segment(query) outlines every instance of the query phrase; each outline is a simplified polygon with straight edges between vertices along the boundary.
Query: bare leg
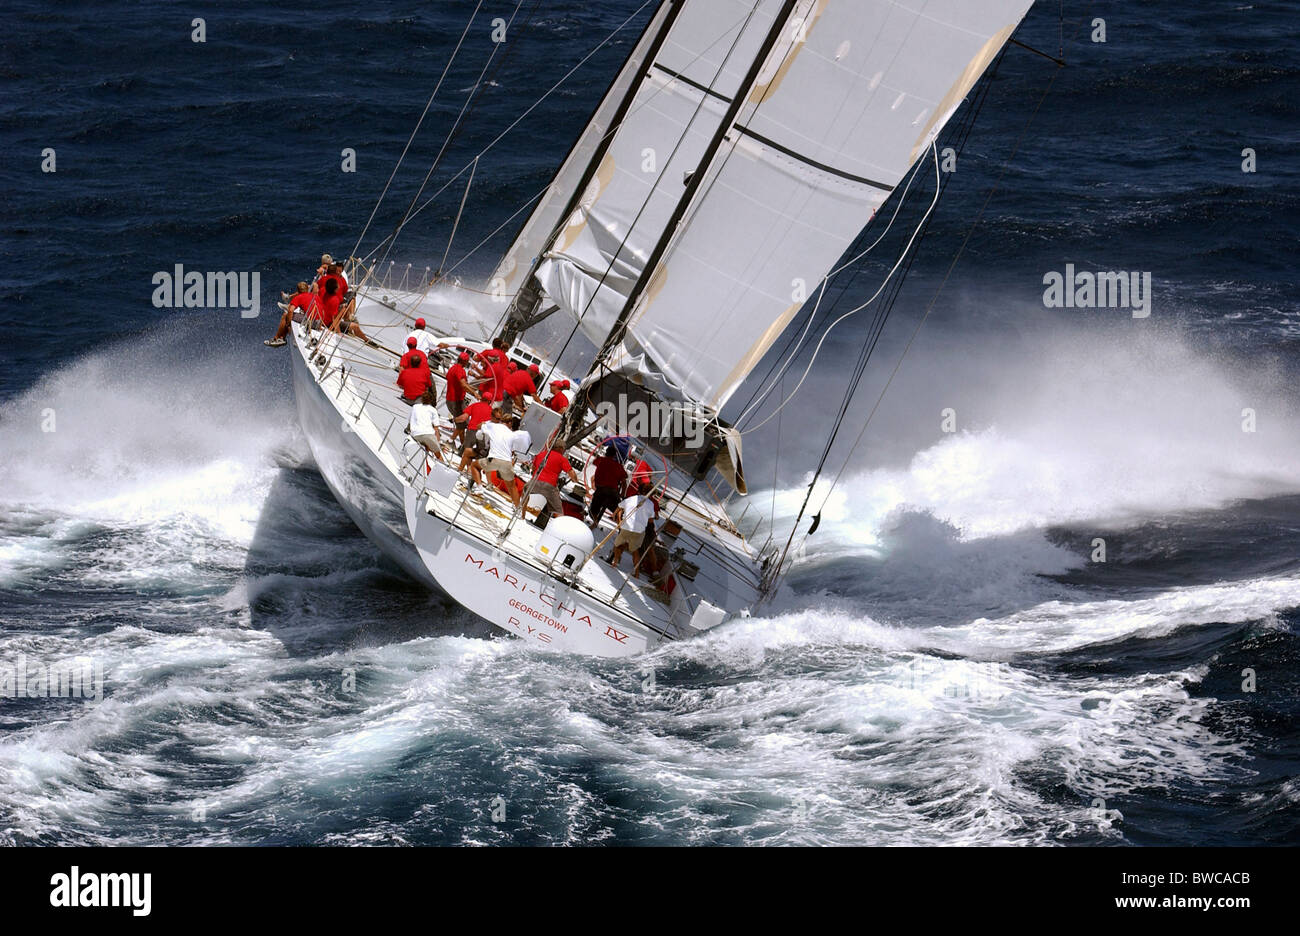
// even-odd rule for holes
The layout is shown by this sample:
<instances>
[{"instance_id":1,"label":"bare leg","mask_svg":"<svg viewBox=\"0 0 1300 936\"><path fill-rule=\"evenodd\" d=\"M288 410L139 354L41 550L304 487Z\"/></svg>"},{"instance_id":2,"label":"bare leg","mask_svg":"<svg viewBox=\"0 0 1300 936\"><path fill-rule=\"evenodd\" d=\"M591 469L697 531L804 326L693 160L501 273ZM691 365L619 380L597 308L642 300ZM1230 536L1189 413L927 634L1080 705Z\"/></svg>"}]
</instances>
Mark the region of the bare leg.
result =
<instances>
[{"instance_id":1,"label":"bare leg","mask_svg":"<svg viewBox=\"0 0 1300 936\"><path fill-rule=\"evenodd\" d=\"M282 314L279 325L275 334L273 340L280 340L285 338L288 333L292 316L291 312L287 311Z\"/></svg>"}]
</instances>

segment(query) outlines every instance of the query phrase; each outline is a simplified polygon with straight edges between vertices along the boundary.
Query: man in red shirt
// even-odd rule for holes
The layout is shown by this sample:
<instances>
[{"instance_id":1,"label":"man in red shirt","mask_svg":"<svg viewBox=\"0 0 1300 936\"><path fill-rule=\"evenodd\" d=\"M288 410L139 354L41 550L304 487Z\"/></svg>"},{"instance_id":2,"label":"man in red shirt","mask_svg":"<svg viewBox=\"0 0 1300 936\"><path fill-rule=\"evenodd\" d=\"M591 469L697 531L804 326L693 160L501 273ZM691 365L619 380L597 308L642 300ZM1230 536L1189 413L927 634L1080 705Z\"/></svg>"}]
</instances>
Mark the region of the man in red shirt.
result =
<instances>
[{"instance_id":1,"label":"man in red shirt","mask_svg":"<svg viewBox=\"0 0 1300 936\"><path fill-rule=\"evenodd\" d=\"M432 378L425 357L418 352L414 352L409 358L405 367L398 375L396 383L402 389L404 402L411 404L418 400L427 391L433 388Z\"/></svg>"},{"instance_id":2,"label":"man in red shirt","mask_svg":"<svg viewBox=\"0 0 1300 936\"><path fill-rule=\"evenodd\" d=\"M335 263L328 265L327 272L318 281L318 287L323 294L326 282L332 279L337 283L337 291L341 299L345 296L348 289L348 284L342 272L341 266Z\"/></svg>"},{"instance_id":3,"label":"man in red shirt","mask_svg":"<svg viewBox=\"0 0 1300 936\"><path fill-rule=\"evenodd\" d=\"M652 483L651 467L645 460L639 459L630 477L630 484L633 489L638 489L643 487L648 489Z\"/></svg>"},{"instance_id":4,"label":"man in red shirt","mask_svg":"<svg viewBox=\"0 0 1300 936\"><path fill-rule=\"evenodd\" d=\"M341 297L338 291L338 284L336 280L327 278L323 283L322 289L319 295L319 303L323 312L323 319L329 328L337 330L340 317L340 303Z\"/></svg>"},{"instance_id":5,"label":"man in red shirt","mask_svg":"<svg viewBox=\"0 0 1300 936\"><path fill-rule=\"evenodd\" d=\"M335 264L330 267L330 272L318 280L319 299L330 328L341 333L345 332L363 341L370 342L354 318L355 306L354 301L345 301L345 296L348 285L339 266Z\"/></svg>"},{"instance_id":6,"label":"man in red shirt","mask_svg":"<svg viewBox=\"0 0 1300 936\"><path fill-rule=\"evenodd\" d=\"M551 396L547 401L546 405L555 412L564 413L571 403L562 391L568 385L568 381L554 380L550 382Z\"/></svg>"},{"instance_id":7,"label":"man in red shirt","mask_svg":"<svg viewBox=\"0 0 1300 936\"><path fill-rule=\"evenodd\" d=\"M539 494L545 499L547 510L539 511L536 518L536 525L545 527L548 516L561 516L563 512L562 500L558 488L560 473L567 473L570 479L576 482L580 480L574 468L565 455L561 445L555 443L547 450L539 453L534 457L533 464L534 476L530 493Z\"/></svg>"},{"instance_id":8,"label":"man in red shirt","mask_svg":"<svg viewBox=\"0 0 1300 936\"><path fill-rule=\"evenodd\" d=\"M316 294L309 289L306 282L298 282L295 293L288 303L289 308L283 313L277 330L273 338L264 342L269 347L279 347L285 345L291 321L306 322L313 320L323 321L323 314Z\"/></svg>"},{"instance_id":9,"label":"man in red shirt","mask_svg":"<svg viewBox=\"0 0 1300 936\"><path fill-rule=\"evenodd\" d=\"M517 369L510 372L505 379L505 387L506 399L504 405L508 412L514 410L521 414L524 410L524 395L534 396L538 393L531 372Z\"/></svg>"},{"instance_id":10,"label":"man in red shirt","mask_svg":"<svg viewBox=\"0 0 1300 936\"><path fill-rule=\"evenodd\" d=\"M492 347L480 353L480 357L484 363L483 376L491 379L483 386L492 391L496 399L501 399L505 392L505 382L508 372L507 357L504 348L505 342L499 337L492 340Z\"/></svg>"},{"instance_id":11,"label":"man in red shirt","mask_svg":"<svg viewBox=\"0 0 1300 936\"><path fill-rule=\"evenodd\" d=\"M406 367L408 361L413 353L417 348L417 340L413 337L408 337L406 343L407 349L399 362L399 370Z\"/></svg>"},{"instance_id":12,"label":"man in red shirt","mask_svg":"<svg viewBox=\"0 0 1300 936\"><path fill-rule=\"evenodd\" d=\"M453 436L453 444L457 437L464 437L464 424L455 421L465 410L466 397L474 392L469 385L465 366L470 360L469 352L461 352L456 362L447 370L446 381L445 398L448 411L455 425ZM415 341L414 337L407 341Z\"/></svg>"},{"instance_id":13,"label":"man in red shirt","mask_svg":"<svg viewBox=\"0 0 1300 936\"><path fill-rule=\"evenodd\" d=\"M454 421L466 441L458 471L463 472L470 461L479 457L472 441L474 432L492 418L494 396L490 390L483 390L479 401L466 406L460 416L456 417Z\"/></svg>"},{"instance_id":14,"label":"man in red shirt","mask_svg":"<svg viewBox=\"0 0 1300 936\"><path fill-rule=\"evenodd\" d=\"M593 529L597 527L605 511L615 509L623 498L623 487L627 474L613 444L595 459L592 482L594 488L589 509Z\"/></svg>"}]
</instances>

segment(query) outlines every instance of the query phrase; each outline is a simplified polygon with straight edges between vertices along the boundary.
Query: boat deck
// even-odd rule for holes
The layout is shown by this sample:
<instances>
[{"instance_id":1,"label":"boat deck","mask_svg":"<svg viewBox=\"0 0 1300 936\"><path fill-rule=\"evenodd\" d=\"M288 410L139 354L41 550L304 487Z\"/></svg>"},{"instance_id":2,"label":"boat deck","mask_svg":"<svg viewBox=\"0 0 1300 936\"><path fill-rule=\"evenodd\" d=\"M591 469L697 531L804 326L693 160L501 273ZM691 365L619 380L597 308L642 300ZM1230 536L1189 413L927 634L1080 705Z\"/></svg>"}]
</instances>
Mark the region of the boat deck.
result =
<instances>
[{"instance_id":1,"label":"boat deck","mask_svg":"<svg viewBox=\"0 0 1300 936\"><path fill-rule=\"evenodd\" d=\"M441 341L482 349L488 345L480 320L432 297L381 293L385 301L364 296L358 303L357 322L378 348L353 337L293 325L297 349L307 357L321 387L340 411L345 431L354 432L404 484L428 495L419 501L421 508L479 541L488 554L508 553L513 560L549 572L535 550L542 530L514 510L508 494L487 483L470 487L468 473L456 479L448 494L434 489L448 484L429 484L435 460L404 433L410 414L395 383L399 355L391 346L403 347L415 314L426 318L426 329ZM604 560L611 551L614 528L608 514L594 534L598 548L575 575L566 573L565 580L600 603L638 619L669 637L685 636L682 625L694 601L705 600L734 614L748 610L758 600L761 578L755 552L738 533L724 505L670 485L660 499L660 518L669 517L682 528L671 548L675 578L674 596L653 585L645 575L634 576L630 554L616 570ZM449 445L452 423L445 406L445 361L430 359L438 391L443 460L454 472L461 455ZM570 460L587 464L593 456L598 434L569 451ZM523 458L516 471L526 482L530 466ZM680 573L684 564L695 573L689 579ZM411 301L423 299L413 312Z\"/></svg>"}]
</instances>

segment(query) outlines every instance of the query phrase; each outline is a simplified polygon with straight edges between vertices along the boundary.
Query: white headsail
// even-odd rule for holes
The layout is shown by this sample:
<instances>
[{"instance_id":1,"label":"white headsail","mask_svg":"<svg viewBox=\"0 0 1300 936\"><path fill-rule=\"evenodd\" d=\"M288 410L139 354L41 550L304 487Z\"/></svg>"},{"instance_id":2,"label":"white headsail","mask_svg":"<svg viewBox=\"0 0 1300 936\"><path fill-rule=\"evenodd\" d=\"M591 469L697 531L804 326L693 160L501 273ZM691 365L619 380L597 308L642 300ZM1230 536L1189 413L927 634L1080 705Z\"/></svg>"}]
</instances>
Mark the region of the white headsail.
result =
<instances>
[{"instance_id":1,"label":"white headsail","mask_svg":"<svg viewBox=\"0 0 1300 936\"><path fill-rule=\"evenodd\" d=\"M1021 21L1033 0L687 0L659 10L666 34L641 64L629 104L583 191L535 267L542 290L600 348L613 330L622 338L605 363L662 396L720 408L798 312L800 306L940 131Z\"/></svg>"}]
</instances>

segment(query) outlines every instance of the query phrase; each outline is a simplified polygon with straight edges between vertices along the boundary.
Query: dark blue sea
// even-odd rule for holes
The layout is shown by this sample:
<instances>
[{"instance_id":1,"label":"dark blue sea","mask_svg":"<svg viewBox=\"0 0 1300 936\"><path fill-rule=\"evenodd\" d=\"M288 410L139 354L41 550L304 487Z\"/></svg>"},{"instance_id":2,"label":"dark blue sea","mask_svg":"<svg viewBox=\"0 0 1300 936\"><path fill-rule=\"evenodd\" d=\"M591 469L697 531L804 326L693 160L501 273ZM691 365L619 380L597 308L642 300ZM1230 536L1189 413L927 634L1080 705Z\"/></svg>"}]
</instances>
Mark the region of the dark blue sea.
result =
<instances>
[{"instance_id":1,"label":"dark blue sea","mask_svg":"<svg viewBox=\"0 0 1300 936\"><path fill-rule=\"evenodd\" d=\"M1300 843L1300 234L1300 12L1292 2L1038 3L1016 37L1066 64L1012 46L938 141L958 153L829 458L827 478L848 462L779 597L752 617L628 663L536 654L420 588L358 532L324 486L296 423L286 351L266 349L278 292L312 271L321 252L350 253L474 7L473 2L173 4L9 1L0 33L0 674L90 659L104 675L102 702L0 696L0 842L11 844L828 844L1211 845ZM531 0L485 4L374 221L362 253L395 228L467 98L474 106L424 191L438 189L591 51L596 54L482 157L448 260L466 285L485 279L519 224L513 213L545 185L633 43L652 4ZM751 494L743 528L788 533L874 319L871 308L839 325L797 397L745 443ZM153 275L174 268L260 272L262 311L155 308ZM868 299L904 248L935 190L926 167L887 237L828 290L817 325ZM1150 313L1046 306L1044 276L1066 268L1150 273ZM390 256L396 271L439 264L464 190L457 182L409 223ZM519 12L478 93L492 25ZM192 42L194 16L205 17L206 42Z\"/></svg>"}]
</instances>

